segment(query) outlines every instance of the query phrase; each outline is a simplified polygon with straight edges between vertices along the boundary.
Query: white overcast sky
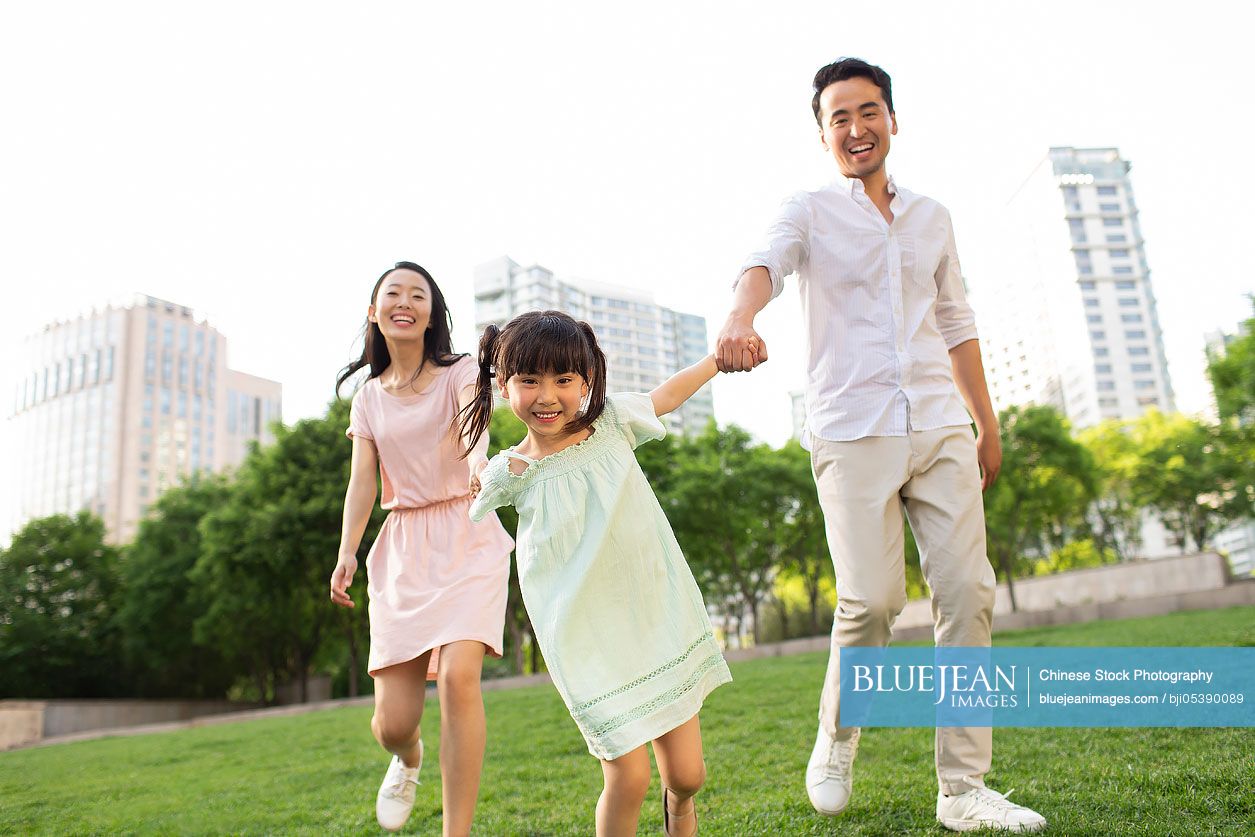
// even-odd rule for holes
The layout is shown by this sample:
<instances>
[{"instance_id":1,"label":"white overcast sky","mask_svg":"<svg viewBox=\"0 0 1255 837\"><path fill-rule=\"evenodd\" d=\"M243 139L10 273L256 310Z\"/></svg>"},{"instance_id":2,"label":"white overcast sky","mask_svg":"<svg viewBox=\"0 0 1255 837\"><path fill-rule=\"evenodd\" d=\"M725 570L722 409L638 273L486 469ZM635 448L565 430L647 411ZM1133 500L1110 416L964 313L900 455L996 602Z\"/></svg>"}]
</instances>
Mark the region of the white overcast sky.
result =
<instances>
[{"instance_id":1,"label":"white overcast sky","mask_svg":"<svg viewBox=\"0 0 1255 837\"><path fill-rule=\"evenodd\" d=\"M712 340L727 310L729 281L784 196L831 179L836 167L821 151L808 105L815 69L844 54L865 57L892 73L899 126L888 164L899 183L944 202L952 212L966 276L977 291L998 287L997 226L1002 203L1051 145L1116 145L1133 164L1132 175L1179 408L1203 408L1202 333L1246 317L1255 280L1249 257L1238 256L1255 231L1249 29L1217 3L955 3L442 3L52 3L6 4L0 15L0 265L7 415L21 336L125 293L144 292L203 311L227 339L232 367L283 382L286 421L321 413L337 369L350 359L374 278L396 259L418 260L442 283L455 317L455 349L473 349L472 266L502 254L572 277L632 285L653 291L661 304L705 315ZM789 435L789 393L804 381L795 290L792 286L759 320L773 359L756 373L718 379L716 414L778 444Z\"/></svg>"}]
</instances>

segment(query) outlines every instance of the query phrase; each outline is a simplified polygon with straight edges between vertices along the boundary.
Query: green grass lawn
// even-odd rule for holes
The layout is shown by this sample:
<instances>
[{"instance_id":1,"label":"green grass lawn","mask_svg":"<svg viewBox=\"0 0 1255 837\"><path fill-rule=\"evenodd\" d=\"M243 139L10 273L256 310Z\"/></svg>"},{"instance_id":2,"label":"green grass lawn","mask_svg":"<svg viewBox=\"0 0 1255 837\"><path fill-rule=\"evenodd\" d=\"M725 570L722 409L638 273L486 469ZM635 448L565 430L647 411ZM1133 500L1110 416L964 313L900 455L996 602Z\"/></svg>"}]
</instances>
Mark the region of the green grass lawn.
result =
<instances>
[{"instance_id":1,"label":"green grass lawn","mask_svg":"<svg viewBox=\"0 0 1255 837\"><path fill-rule=\"evenodd\" d=\"M0 834L377 834L373 796L388 760L368 733L369 708L346 708L293 717L243 722L162 734L100 740L0 754ZM931 729L874 729L865 732L856 765L854 798L844 815L830 820L811 811L803 784L804 765L813 741L824 655L810 654L733 664L735 682L714 692L702 713L710 780L698 799L703 835L948 834L934 819L935 785ZM1059 835L1160 834L1251 834L1255 817L1255 729L995 729L995 757L988 783L1044 814ZM551 686L487 693L489 742L475 830L482 835L591 834L601 773ZM1255 645L1255 607L998 634L1001 645ZM428 762L408 833L439 834L438 708L432 700L423 723ZM642 833L661 830L657 780L642 815Z\"/></svg>"}]
</instances>

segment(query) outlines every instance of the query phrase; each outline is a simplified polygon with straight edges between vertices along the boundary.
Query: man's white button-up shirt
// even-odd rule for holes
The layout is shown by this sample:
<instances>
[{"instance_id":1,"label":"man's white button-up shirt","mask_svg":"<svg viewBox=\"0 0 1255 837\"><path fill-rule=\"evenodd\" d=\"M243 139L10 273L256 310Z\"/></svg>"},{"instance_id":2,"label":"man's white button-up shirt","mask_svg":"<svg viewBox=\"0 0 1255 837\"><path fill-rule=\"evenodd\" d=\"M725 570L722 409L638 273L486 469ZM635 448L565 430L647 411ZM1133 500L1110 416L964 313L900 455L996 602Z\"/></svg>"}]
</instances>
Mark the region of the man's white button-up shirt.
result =
<instances>
[{"instance_id":1,"label":"man's white button-up shirt","mask_svg":"<svg viewBox=\"0 0 1255 837\"><path fill-rule=\"evenodd\" d=\"M782 291L785 277L797 273L804 317L807 369L805 447L811 435L830 441L848 441L870 436L906 436L908 429L919 431L971 422L954 384L949 350L977 336L973 313L967 302L949 214L940 203L896 186L890 178L892 224L887 222L863 190L862 180L841 178L825 188L797 193L783 204L763 246L746 260L740 272L762 265L770 274L773 298Z\"/></svg>"}]
</instances>

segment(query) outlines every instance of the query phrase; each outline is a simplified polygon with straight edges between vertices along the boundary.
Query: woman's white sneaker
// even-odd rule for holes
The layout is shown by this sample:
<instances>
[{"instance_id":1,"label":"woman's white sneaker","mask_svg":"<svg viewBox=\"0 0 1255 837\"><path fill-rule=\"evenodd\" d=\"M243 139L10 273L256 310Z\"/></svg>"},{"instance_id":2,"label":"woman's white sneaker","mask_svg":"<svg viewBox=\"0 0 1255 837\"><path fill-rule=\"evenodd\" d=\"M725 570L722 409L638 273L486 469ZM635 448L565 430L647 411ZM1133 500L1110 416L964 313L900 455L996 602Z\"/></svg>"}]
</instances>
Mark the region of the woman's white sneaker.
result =
<instances>
[{"instance_id":1,"label":"woman's white sneaker","mask_svg":"<svg viewBox=\"0 0 1255 837\"><path fill-rule=\"evenodd\" d=\"M986 828L1015 832L1036 832L1046 827L1046 819L1029 808L1010 802L1007 798L1012 791L1002 794L985 787L978 787L959 795L951 796L939 794L936 811L937 820L948 829L955 831L969 831Z\"/></svg>"},{"instance_id":2,"label":"woman's white sneaker","mask_svg":"<svg viewBox=\"0 0 1255 837\"><path fill-rule=\"evenodd\" d=\"M377 796L376 809L378 823L385 830L396 831L402 828L408 819L415 803L419 772L421 768L423 750L421 740L419 746L419 765L413 768L406 767L403 761L397 756L393 756Z\"/></svg>"}]
</instances>

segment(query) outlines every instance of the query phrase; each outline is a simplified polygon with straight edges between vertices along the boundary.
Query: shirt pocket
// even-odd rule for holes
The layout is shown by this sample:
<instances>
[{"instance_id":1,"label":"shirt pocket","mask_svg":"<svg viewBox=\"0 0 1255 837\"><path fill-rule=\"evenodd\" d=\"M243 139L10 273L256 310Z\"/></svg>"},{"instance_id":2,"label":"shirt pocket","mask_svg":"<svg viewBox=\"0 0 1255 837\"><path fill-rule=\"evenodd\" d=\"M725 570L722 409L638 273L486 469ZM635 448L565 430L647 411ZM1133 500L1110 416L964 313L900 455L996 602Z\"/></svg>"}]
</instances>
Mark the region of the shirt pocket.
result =
<instances>
[{"instance_id":1,"label":"shirt pocket","mask_svg":"<svg viewBox=\"0 0 1255 837\"><path fill-rule=\"evenodd\" d=\"M927 292L929 296L935 298L938 291L936 276L944 258L945 240L941 234L924 233L901 236L902 254L902 270L904 278L904 288L911 286Z\"/></svg>"}]
</instances>

